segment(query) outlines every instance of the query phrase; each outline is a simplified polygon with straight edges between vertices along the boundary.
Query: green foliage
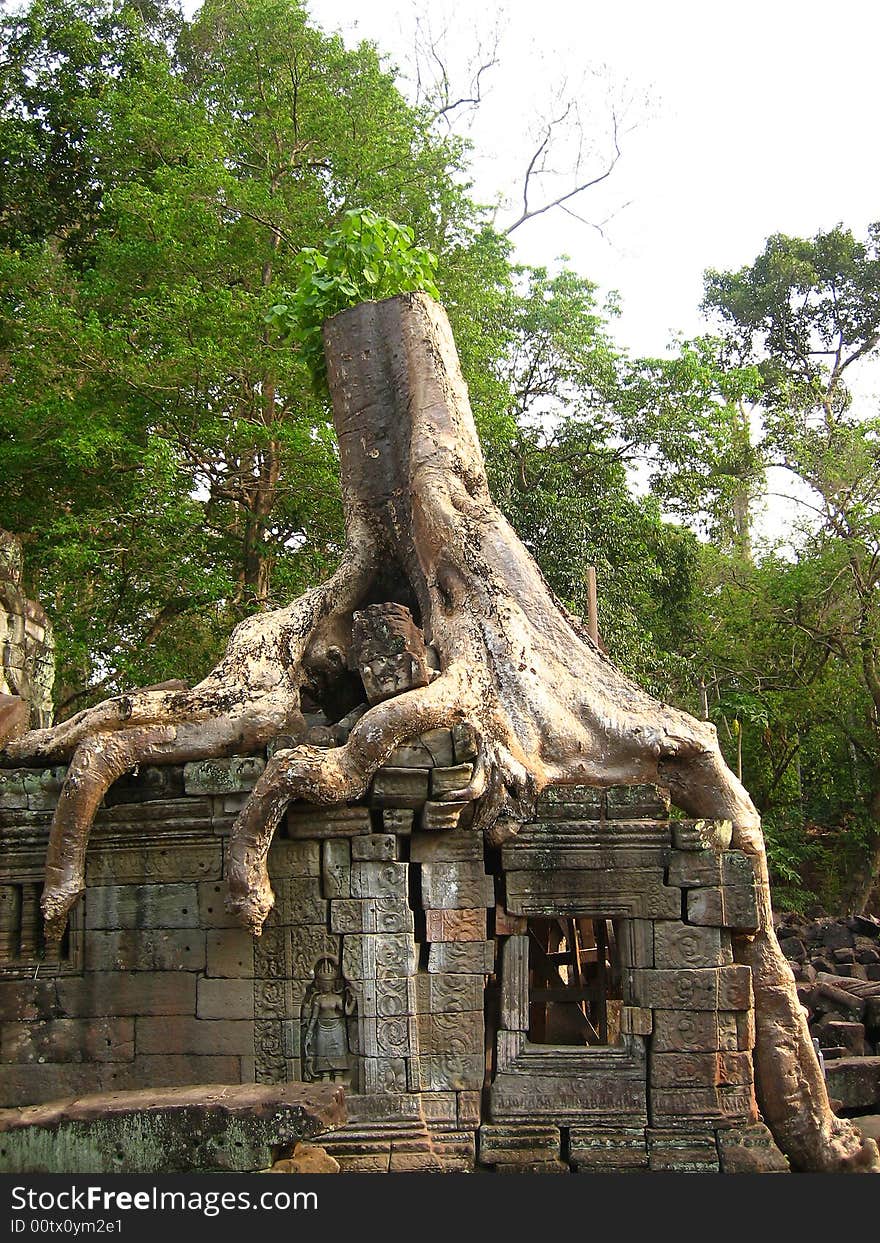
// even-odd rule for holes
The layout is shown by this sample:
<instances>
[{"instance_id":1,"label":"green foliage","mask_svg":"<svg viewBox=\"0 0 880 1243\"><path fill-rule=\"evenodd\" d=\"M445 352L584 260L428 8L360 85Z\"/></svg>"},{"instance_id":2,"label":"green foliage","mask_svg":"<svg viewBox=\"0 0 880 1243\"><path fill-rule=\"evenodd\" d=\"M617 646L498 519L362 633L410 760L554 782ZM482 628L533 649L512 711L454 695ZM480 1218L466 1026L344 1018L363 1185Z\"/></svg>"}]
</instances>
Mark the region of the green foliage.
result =
<instances>
[{"instance_id":1,"label":"green foliage","mask_svg":"<svg viewBox=\"0 0 880 1243\"><path fill-rule=\"evenodd\" d=\"M302 357L319 391L326 387L326 364L323 345L322 326L326 320L340 311L366 301L376 301L407 292L424 291L438 299L440 295L435 283L437 257L429 250L416 244L413 230L367 208L346 211L338 228L330 234L324 249L304 248L297 257L297 285L287 299L283 298L267 313L266 320L280 329L283 335L298 343Z\"/></svg>"}]
</instances>

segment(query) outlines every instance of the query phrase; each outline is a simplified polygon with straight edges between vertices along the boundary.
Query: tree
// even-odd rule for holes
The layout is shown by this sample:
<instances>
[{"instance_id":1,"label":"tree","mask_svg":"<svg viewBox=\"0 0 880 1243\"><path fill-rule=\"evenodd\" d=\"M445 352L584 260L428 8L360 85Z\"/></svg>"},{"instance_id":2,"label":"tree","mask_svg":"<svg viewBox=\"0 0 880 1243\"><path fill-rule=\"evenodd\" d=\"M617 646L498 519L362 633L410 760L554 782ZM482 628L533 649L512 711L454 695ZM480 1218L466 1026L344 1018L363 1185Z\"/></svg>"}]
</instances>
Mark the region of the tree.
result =
<instances>
[{"instance_id":1,"label":"tree","mask_svg":"<svg viewBox=\"0 0 880 1243\"><path fill-rule=\"evenodd\" d=\"M315 395L299 354L281 348L263 317L291 282L298 251L319 242L348 209L368 201L410 224L444 257L444 297L464 309L497 277L497 261L485 278L469 250L490 254L461 183L461 143L432 134L427 116L406 104L371 46L348 50L310 24L299 0L210 0L191 23L174 21L163 7L106 0L37 0L3 25L3 138L11 157L0 165L2 295L0 299L0 347L6 381L0 401L0 520L26 536L31 586L60 618L57 702L63 716L97 693L161 681L172 673L194 680L217 658L225 632L246 614L288 598L323 576L343 547L337 454L326 400Z\"/></svg>"},{"instance_id":2,"label":"tree","mask_svg":"<svg viewBox=\"0 0 880 1243\"><path fill-rule=\"evenodd\" d=\"M275 753L248 799L232 833L228 870L230 908L258 936L274 901L265 862L274 831L291 799L333 804L358 798L395 746L427 729L464 723L474 732L476 760L471 784L450 797L476 802L475 828L497 845L534 806L535 795L549 784L660 781L686 812L733 822L735 844L753 859L759 886L760 926L754 938L742 938L736 952L752 969L756 995L756 1064L764 1113L783 1149L804 1169L878 1168L877 1148L832 1114L789 969L773 934L766 860L758 816L743 787L724 765L713 728L652 699L615 669L551 592L528 553L491 499L477 436L446 315L429 296L415 292L343 311L326 321L324 337L340 454L347 540L340 566L329 580L284 609L250 618L238 627L219 666L192 691L145 691L109 700L57 727L7 741L7 753L17 761L71 760L53 823L42 903L49 941L60 937L68 911L83 890L84 858L92 818L111 781L139 762L177 762L264 744L281 730L303 735L299 695L304 686L329 707L349 675L340 655L365 603L382 598L409 607L439 655L440 673L416 678L403 694L374 698L341 746L325 750L302 744Z\"/></svg>"},{"instance_id":3,"label":"tree","mask_svg":"<svg viewBox=\"0 0 880 1243\"><path fill-rule=\"evenodd\" d=\"M834 761L839 771L852 771L848 795L825 809L861 846L847 896L858 910L866 904L880 868L880 680L877 675L880 658L880 448L880 420L864 412L857 376L876 356L880 342L880 226L872 225L864 242L841 226L808 240L775 235L752 265L734 273L707 273L705 306L719 315L729 352L760 370L763 431L757 450L764 464L787 472L803 516L792 540L795 564L776 559L776 582L766 603L779 640L775 662L765 657L770 679L772 666L813 701L802 705L796 735L803 739L811 730L810 718L835 732ZM837 690L817 697L816 692L831 681ZM826 779L813 775L818 788L828 788Z\"/></svg>"}]
</instances>

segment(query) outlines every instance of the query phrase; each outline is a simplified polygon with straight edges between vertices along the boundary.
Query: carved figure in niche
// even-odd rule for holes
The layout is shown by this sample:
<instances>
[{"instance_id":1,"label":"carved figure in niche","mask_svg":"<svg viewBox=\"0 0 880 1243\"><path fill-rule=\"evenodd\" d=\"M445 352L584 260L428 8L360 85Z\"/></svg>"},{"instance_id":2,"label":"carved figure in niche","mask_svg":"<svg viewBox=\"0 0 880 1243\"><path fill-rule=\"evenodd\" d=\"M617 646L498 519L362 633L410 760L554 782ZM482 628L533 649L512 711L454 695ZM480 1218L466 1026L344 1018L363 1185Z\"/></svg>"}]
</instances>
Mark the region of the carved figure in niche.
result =
<instances>
[{"instance_id":1,"label":"carved figure in niche","mask_svg":"<svg viewBox=\"0 0 880 1243\"><path fill-rule=\"evenodd\" d=\"M356 1013L356 1001L349 985L345 982L336 960L330 957L323 957L315 964L314 979L305 996L302 1011L303 1078L307 1082L323 1081L346 1082L350 1081L351 1063L349 1023Z\"/></svg>"},{"instance_id":2,"label":"carved figure in niche","mask_svg":"<svg viewBox=\"0 0 880 1243\"><path fill-rule=\"evenodd\" d=\"M369 704L373 705L408 691L428 686L432 679L423 634L416 625L408 608L395 602L371 605L353 614L352 639L350 663L359 670Z\"/></svg>"}]
</instances>

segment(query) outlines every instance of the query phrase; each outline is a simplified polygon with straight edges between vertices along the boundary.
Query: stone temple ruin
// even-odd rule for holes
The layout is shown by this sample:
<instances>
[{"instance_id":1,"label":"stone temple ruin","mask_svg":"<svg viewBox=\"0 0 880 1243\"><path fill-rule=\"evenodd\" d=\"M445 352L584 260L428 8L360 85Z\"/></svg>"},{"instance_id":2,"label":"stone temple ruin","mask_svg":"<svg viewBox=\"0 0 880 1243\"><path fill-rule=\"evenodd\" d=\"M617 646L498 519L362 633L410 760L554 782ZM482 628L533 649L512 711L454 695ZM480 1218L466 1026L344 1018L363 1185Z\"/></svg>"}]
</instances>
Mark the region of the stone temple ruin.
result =
<instances>
[{"instance_id":1,"label":"stone temple ruin","mask_svg":"<svg viewBox=\"0 0 880 1243\"><path fill-rule=\"evenodd\" d=\"M167 685L116 696L52 728L28 728L21 689L0 699L0 1001L2 1080L0 1162L8 1170L260 1170L314 1135L342 1170L557 1172L859 1170L880 1168L876 1146L833 1113L791 974L773 931L766 857L756 808L722 759L713 727L650 697L618 671L558 600L492 500L452 336L442 308L420 293L342 311L323 328L339 449L347 544L334 576L285 608L248 618L234 633L222 661L193 689Z\"/></svg>"}]
</instances>

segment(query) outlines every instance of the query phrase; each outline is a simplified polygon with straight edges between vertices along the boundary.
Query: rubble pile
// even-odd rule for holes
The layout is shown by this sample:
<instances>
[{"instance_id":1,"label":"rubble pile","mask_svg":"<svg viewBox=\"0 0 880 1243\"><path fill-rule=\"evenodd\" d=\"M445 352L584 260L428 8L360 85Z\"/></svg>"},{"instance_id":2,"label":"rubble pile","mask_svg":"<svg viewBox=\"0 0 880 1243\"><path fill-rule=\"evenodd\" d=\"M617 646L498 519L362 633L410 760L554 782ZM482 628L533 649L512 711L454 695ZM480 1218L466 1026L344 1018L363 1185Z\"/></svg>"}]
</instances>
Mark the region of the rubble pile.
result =
<instances>
[{"instance_id":1,"label":"rubble pile","mask_svg":"<svg viewBox=\"0 0 880 1243\"><path fill-rule=\"evenodd\" d=\"M811 1034L818 1044L825 1062L829 1092L841 1113L880 1112L880 920L870 916L856 915L839 918L808 919L796 914L783 915L776 929L780 944L792 967L799 996L806 1011Z\"/></svg>"}]
</instances>

